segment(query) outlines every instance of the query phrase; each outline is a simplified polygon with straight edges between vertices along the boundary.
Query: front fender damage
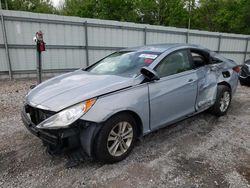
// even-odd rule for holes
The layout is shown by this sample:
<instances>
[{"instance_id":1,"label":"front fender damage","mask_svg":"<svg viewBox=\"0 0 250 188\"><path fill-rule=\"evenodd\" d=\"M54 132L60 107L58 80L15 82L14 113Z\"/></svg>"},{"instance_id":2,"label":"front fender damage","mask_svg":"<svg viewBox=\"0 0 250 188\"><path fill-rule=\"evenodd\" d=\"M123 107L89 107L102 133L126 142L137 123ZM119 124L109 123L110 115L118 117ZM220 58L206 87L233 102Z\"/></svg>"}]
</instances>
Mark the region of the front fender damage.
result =
<instances>
[{"instance_id":1,"label":"front fender damage","mask_svg":"<svg viewBox=\"0 0 250 188\"><path fill-rule=\"evenodd\" d=\"M94 152L93 147L94 149L95 138L99 131L101 127L101 124L92 122L83 122L83 120L81 124L85 124L84 125L80 125L76 127L64 130L60 137L58 137L59 141L59 144L55 145L51 145L51 144L43 141L44 144L47 148L48 153L52 155L60 155L62 154L66 156L67 160L66 167L72 167L76 166L81 162L85 160L93 160L94 158Z\"/></svg>"},{"instance_id":2,"label":"front fender damage","mask_svg":"<svg viewBox=\"0 0 250 188\"><path fill-rule=\"evenodd\" d=\"M93 150L94 146L95 138L99 131L101 127L101 124L93 123L92 122L87 124L90 124L84 129L80 132L80 142L81 146L84 151L88 156L89 157L93 158L94 157L94 153Z\"/></svg>"}]
</instances>

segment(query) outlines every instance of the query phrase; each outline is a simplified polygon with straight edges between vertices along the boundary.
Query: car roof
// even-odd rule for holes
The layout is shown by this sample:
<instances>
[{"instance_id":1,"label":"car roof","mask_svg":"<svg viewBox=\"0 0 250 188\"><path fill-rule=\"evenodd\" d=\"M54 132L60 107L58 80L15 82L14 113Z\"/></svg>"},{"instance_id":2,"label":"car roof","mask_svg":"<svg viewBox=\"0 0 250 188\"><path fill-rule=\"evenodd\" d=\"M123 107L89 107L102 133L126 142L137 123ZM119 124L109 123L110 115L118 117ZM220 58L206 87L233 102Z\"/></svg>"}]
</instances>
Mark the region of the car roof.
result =
<instances>
[{"instance_id":1,"label":"car roof","mask_svg":"<svg viewBox=\"0 0 250 188\"><path fill-rule=\"evenodd\" d=\"M128 48L120 50L121 51L146 51L162 53L170 49L174 48L183 47L192 48L196 48L207 51L209 50L205 48L198 45L191 44L179 43L165 43L163 44L157 44L141 46L138 47Z\"/></svg>"}]
</instances>

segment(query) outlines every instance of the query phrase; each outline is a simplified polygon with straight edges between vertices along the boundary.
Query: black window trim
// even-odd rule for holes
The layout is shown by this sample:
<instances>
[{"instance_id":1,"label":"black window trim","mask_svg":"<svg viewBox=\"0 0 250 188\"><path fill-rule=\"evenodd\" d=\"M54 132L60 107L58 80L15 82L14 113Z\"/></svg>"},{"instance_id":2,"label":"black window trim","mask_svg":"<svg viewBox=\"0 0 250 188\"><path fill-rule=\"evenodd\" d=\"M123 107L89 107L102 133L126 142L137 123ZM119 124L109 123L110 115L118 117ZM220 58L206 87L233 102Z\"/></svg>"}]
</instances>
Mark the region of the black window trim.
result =
<instances>
[{"instance_id":1,"label":"black window trim","mask_svg":"<svg viewBox=\"0 0 250 188\"><path fill-rule=\"evenodd\" d=\"M201 49L194 48L190 48L190 55L192 63L193 63L194 69L196 69L200 68L200 67L196 67L193 60L192 53L193 51L193 53L197 53L199 55L203 56L207 61L205 65L204 66L206 65L208 65L212 64L211 56L209 52ZM203 67L202 65L201 68L202 67Z\"/></svg>"}]
</instances>

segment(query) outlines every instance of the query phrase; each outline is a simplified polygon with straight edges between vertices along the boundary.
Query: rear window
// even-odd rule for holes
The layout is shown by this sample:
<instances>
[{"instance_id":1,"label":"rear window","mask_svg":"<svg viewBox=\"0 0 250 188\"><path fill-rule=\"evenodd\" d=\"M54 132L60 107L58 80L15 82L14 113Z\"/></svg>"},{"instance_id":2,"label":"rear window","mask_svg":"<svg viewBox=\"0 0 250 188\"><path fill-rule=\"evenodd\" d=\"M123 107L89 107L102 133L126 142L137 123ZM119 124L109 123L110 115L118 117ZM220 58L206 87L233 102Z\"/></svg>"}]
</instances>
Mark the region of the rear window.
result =
<instances>
[{"instance_id":1,"label":"rear window","mask_svg":"<svg viewBox=\"0 0 250 188\"><path fill-rule=\"evenodd\" d=\"M228 59L221 55L214 52L211 54L212 62L214 64L218 64L224 62L225 62L227 66L232 67L236 66L237 64L234 60Z\"/></svg>"}]
</instances>

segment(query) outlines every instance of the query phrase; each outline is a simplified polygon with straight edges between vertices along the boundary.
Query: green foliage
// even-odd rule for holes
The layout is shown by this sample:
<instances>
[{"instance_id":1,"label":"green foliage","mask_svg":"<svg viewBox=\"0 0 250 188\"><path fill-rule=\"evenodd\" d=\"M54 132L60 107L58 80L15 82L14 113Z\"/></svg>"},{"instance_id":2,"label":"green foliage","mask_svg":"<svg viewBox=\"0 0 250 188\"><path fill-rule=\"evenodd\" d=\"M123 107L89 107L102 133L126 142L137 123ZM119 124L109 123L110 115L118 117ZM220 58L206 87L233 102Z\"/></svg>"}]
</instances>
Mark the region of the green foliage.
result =
<instances>
[{"instance_id":1,"label":"green foliage","mask_svg":"<svg viewBox=\"0 0 250 188\"><path fill-rule=\"evenodd\" d=\"M242 7L240 12L239 13L238 21L239 21L238 31L236 32L241 33L250 34L250 0L242 0Z\"/></svg>"},{"instance_id":2,"label":"green foliage","mask_svg":"<svg viewBox=\"0 0 250 188\"><path fill-rule=\"evenodd\" d=\"M188 18L188 11L184 8L185 4L185 0L66 0L61 14L77 16L93 18L108 19L122 21L128 21L153 24L174 26L181 27L186 27Z\"/></svg>"},{"instance_id":3,"label":"green foliage","mask_svg":"<svg viewBox=\"0 0 250 188\"><path fill-rule=\"evenodd\" d=\"M97 16L96 1L92 0L65 0L64 6L62 10L62 14L71 16L75 16L86 17L93 18Z\"/></svg>"},{"instance_id":4,"label":"green foliage","mask_svg":"<svg viewBox=\"0 0 250 188\"><path fill-rule=\"evenodd\" d=\"M137 9L139 20L139 22L145 23L162 25L180 27L185 27L187 26L188 18L188 13L187 9L183 8L185 7L185 1L181 0L137 0Z\"/></svg>"},{"instance_id":5,"label":"green foliage","mask_svg":"<svg viewBox=\"0 0 250 188\"><path fill-rule=\"evenodd\" d=\"M191 22L191 29L195 29L212 31L250 34L250 0L64 0L63 6L59 9L55 9L52 5L50 0L7 0L9 9L46 13L53 13L72 16L77 16L90 18L94 18L143 23L158 25L170 26L187 28L189 17ZM2 7L5 8L5 0L2 0Z\"/></svg>"},{"instance_id":6,"label":"green foliage","mask_svg":"<svg viewBox=\"0 0 250 188\"><path fill-rule=\"evenodd\" d=\"M105 19L109 19L123 21L136 21L137 13L136 15L135 8L135 1L133 0L122 0L124 1L118 0L101 0L97 2L98 18Z\"/></svg>"},{"instance_id":7,"label":"green foliage","mask_svg":"<svg viewBox=\"0 0 250 188\"><path fill-rule=\"evenodd\" d=\"M192 24L193 28L199 29L203 29L211 31L215 31L235 33L250 34L250 0L199 0L199 6L193 10L193 15L194 15Z\"/></svg>"},{"instance_id":8,"label":"green foliage","mask_svg":"<svg viewBox=\"0 0 250 188\"><path fill-rule=\"evenodd\" d=\"M127 21L136 21L137 17L137 15L135 11L135 4L136 4L134 0L81 0L65 0L65 3L62 12L62 14L66 15L77 16L92 18L108 19L112 20Z\"/></svg>"},{"instance_id":9,"label":"green foliage","mask_svg":"<svg viewBox=\"0 0 250 188\"><path fill-rule=\"evenodd\" d=\"M32 12L47 13L55 13L56 11L56 10L53 6L50 0L7 0L7 4L9 10L13 10L28 11ZM6 0L1 0L2 4L2 8L5 9L6 9L6 4L5 2Z\"/></svg>"}]
</instances>

